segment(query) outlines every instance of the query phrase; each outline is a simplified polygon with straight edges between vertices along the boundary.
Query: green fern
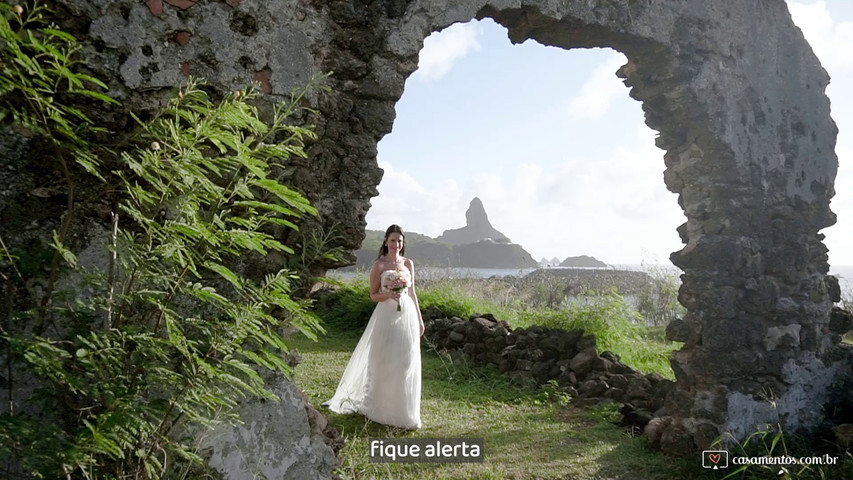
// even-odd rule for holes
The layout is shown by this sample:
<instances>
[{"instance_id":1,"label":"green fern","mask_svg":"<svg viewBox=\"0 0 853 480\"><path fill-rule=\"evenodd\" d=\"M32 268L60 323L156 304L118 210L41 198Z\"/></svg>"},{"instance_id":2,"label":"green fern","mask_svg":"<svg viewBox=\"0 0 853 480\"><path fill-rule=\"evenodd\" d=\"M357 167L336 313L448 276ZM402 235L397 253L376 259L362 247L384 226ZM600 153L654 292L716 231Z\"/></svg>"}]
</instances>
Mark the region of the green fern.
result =
<instances>
[{"instance_id":1,"label":"green fern","mask_svg":"<svg viewBox=\"0 0 853 480\"><path fill-rule=\"evenodd\" d=\"M169 471L196 471L185 464L201 465L198 446L184 434L235 419L234 407L247 396L277 400L264 386L263 371L287 374L285 329L292 328L313 339L324 330L306 302L292 295L299 275L293 270L274 271L253 279L241 269L240 257L279 253L292 268L300 268L292 249L279 240L278 234L295 228L301 217L318 214L303 195L280 182L276 172L294 156L305 157L304 142L315 137L309 129L288 124L302 93L275 109L272 123L264 123L251 103L257 96L254 86L212 102L196 80L190 78L159 114L144 122L114 152L94 147L88 138L102 129L75 105L85 99L115 104L110 98L88 87L107 88L99 80L80 72L75 39L45 22L47 9L37 3L21 12L0 2L2 51L0 55L0 116L50 139L61 163L65 153L76 159L79 168L117 185L121 193L108 248L101 253L111 259L108 270L86 270L65 242L66 223L54 236L55 259L50 284L38 307L12 312L19 325L36 316L48 316L64 327L51 336L23 329L2 332L10 352L39 378L43 409L62 423L50 427L40 417L17 411L0 416L0 463L18 466L18 474L44 478L161 478ZM79 280L75 290L52 292L59 258ZM24 261L4 248L4 261L14 266ZM70 193L73 189L71 165L62 163ZM99 158L110 158L115 170L106 171ZM321 248L311 252L312 257L334 254Z\"/></svg>"},{"instance_id":2,"label":"green fern","mask_svg":"<svg viewBox=\"0 0 853 480\"><path fill-rule=\"evenodd\" d=\"M78 164L91 173L100 177L98 156L93 153L89 138L93 133L104 132L83 111L72 105L88 98L108 104L118 104L115 100L95 88L107 91L107 87L102 81L79 71L80 61L75 57L80 48L73 36L60 30L46 20L48 9L37 1L27 8L0 3L0 43L4 44L0 52L0 122L10 116L15 123L26 127L50 140L59 153L71 153Z\"/></svg>"}]
</instances>

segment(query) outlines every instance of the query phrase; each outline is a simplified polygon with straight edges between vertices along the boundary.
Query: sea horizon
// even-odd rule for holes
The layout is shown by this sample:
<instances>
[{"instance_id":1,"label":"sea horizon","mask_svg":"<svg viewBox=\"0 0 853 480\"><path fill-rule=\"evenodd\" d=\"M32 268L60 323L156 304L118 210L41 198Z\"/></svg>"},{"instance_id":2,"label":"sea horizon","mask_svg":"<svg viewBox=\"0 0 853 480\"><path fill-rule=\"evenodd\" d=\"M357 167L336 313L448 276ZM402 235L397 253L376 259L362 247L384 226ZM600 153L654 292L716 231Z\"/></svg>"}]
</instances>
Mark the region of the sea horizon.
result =
<instances>
[{"instance_id":1,"label":"sea horizon","mask_svg":"<svg viewBox=\"0 0 853 480\"><path fill-rule=\"evenodd\" d=\"M603 267L563 267L559 266L541 267L507 268L444 267L436 267L426 266L418 267L417 275L422 278L429 278L437 276L451 278L484 278L510 276L521 277L538 270L560 269L593 270L638 271L661 270L676 275L682 273L681 269L670 263L666 264L645 264L616 264ZM839 283L842 292L853 293L853 265L831 265L828 273L839 279ZM356 269L348 268L331 271L326 275L348 279L353 278L361 274L367 274L367 269Z\"/></svg>"}]
</instances>

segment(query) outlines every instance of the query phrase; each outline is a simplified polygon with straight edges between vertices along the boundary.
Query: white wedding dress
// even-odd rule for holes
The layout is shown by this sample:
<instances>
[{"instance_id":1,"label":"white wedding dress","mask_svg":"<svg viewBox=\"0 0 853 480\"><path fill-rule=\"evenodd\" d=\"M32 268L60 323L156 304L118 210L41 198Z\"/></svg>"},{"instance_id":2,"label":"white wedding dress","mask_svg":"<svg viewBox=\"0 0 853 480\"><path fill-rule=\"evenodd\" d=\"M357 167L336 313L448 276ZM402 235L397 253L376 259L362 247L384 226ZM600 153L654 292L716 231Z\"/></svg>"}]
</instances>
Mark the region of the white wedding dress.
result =
<instances>
[{"instance_id":1,"label":"white wedding dress","mask_svg":"<svg viewBox=\"0 0 853 480\"><path fill-rule=\"evenodd\" d=\"M377 423L408 429L420 428L421 368L419 316L414 302L404 289L400 299L400 312L397 301L391 299L378 303L347 365L333 398L323 404L336 413L360 413ZM389 277L393 276L394 270L387 270L380 274L380 292L388 292ZM407 279L407 283L411 284L408 271L396 271Z\"/></svg>"}]
</instances>

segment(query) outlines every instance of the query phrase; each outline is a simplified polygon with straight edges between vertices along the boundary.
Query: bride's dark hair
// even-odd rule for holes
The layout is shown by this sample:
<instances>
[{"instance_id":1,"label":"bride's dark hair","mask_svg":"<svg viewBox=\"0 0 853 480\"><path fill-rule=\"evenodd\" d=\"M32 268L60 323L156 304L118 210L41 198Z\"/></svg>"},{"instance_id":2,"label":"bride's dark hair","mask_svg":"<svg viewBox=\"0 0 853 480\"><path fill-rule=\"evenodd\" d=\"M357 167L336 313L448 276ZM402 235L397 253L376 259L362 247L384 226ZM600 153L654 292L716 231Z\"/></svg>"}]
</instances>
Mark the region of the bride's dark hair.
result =
<instances>
[{"instance_id":1,"label":"bride's dark hair","mask_svg":"<svg viewBox=\"0 0 853 480\"><path fill-rule=\"evenodd\" d=\"M399 233L403 238L404 242L399 254L403 256L405 255L405 235L402 229L399 225L393 224L387 228L382 244L380 248L379 254L377 258L381 258L383 256L388 254L388 249L386 243L391 233Z\"/></svg>"}]
</instances>

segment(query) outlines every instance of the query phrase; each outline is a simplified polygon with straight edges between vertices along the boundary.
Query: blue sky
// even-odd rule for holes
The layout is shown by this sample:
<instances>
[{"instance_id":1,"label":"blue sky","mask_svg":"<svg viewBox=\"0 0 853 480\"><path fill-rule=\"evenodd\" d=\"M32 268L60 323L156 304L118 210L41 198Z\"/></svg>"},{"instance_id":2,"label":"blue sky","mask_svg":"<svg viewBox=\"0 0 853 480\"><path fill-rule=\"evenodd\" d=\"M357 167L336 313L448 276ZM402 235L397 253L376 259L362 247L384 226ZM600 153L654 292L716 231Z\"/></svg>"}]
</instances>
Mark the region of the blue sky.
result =
<instances>
[{"instance_id":1,"label":"blue sky","mask_svg":"<svg viewBox=\"0 0 853 480\"><path fill-rule=\"evenodd\" d=\"M663 178L663 151L654 146L655 132L644 125L641 105L628 96L628 90L614 72L627 61L621 53L607 49L563 50L529 41L512 46L504 28L487 19L452 26L427 38L420 55L419 68L407 81L392 132L379 141L378 162L386 172L367 216L368 229L383 230L393 222L408 230L436 237L447 229L463 227L468 204L475 195L482 200L493 226L537 258L591 255L610 264L666 263L670 253L682 247L675 229L685 220L674 194L665 189ZM824 231L832 265L853 265L853 3L849 0L788 0L789 10L833 80L827 90L839 132L836 150L840 165L831 209L838 215L838 223Z\"/></svg>"}]
</instances>

